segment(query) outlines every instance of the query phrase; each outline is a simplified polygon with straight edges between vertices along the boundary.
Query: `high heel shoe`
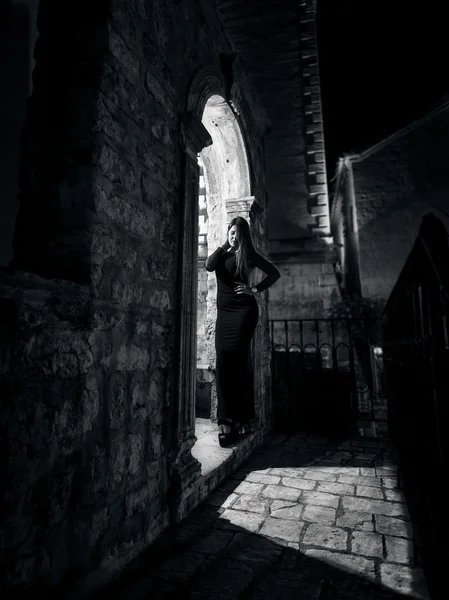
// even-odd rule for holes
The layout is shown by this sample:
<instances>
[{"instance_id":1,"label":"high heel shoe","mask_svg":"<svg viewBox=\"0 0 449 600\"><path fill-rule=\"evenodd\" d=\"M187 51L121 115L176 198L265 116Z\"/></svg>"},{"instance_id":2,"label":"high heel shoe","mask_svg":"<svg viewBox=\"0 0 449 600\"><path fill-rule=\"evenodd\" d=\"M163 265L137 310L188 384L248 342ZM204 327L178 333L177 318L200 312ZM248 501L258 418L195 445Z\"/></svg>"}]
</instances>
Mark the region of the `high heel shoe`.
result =
<instances>
[{"instance_id":1,"label":"high heel shoe","mask_svg":"<svg viewBox=\"0 0 449 600\"><path fill-rule=\"evenodd\" d=\"M219 423L219 425L229 427L229 431L226 432L222 430L218 433L218 439L220 447L227 447L237 443L240 434L241 428L240 424L227 419L222 419Z\"/></svg>"}]
</instances>

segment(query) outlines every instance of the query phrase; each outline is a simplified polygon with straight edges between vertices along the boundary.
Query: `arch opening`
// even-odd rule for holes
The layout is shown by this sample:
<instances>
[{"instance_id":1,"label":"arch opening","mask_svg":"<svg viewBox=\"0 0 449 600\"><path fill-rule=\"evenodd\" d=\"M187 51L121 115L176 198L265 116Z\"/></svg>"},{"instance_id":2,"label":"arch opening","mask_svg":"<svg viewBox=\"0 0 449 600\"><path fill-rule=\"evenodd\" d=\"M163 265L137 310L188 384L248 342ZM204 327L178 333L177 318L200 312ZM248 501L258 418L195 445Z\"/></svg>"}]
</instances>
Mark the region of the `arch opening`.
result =
<instances>
[{"instance_id":1,"label":"arch opening","mask_svg":"<svg viewBox=\"0 0 449 600\"><path fill-rule=\"evenodd\" d=\"M215 384L215 352L216 284L215 273L208 273L205 268L205 258L226 240L227 224L233 216L231 204L236 200L250 197L251 191L249 166L244 142L240 126L230 106L220 94L212 94L205 104L202 116L202 123L212 137L212 144L202 150L198 157L200 180L198 202L199 206L198 241L198 280L197 315L196 395L195 402L196 430L204 420L216 422L217 399Z\"/></svg>"}]
</instances>

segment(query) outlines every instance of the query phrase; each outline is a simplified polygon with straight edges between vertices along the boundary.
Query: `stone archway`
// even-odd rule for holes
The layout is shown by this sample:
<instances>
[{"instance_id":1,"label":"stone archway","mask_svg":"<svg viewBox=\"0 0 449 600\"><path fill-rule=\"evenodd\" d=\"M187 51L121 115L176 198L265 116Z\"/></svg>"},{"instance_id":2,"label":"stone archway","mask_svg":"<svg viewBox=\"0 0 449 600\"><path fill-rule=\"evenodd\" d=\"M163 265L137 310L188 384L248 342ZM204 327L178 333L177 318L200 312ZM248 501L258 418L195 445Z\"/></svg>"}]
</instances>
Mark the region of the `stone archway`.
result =
<instances>
[{"instance_id":1,"label":"stone archway","mask_svg":"<svg viewBox=\"0 0 449 600\"><path fill-rule=\"evenodd\" d=\"M244 142L238 121L230 106L220 94L213 94L207 99L202 117L202 123L211 136L212 144L202 150L199 156L200 178L199 209L198 295L197 314L197 367L196 412L198 416L210 417L214 421L216 417L215 362L214 334L216 314L216 282L215 275L206 271L203 264L206 256L224 242L227 224L236 213L248 218L254 199L250 194L251 188L249 165Z\"/></svg>"},{"instance_id":2,"label":"stone archway","mask_svg":"<svg viewBox=\"0 0 449 600\"><path fill-rule=\"evenodd\" d=\"M227 86L221 73L210 67L200 67L191 83L185 112L181 116L181 140L184 153L183 165L184 175L184 201L181 208L178 294L179 298L179 370L177 374L177 395L174 407L174 424L170 479L171 490L169 504L173 519L177 521L186 514L195 496L192 491L201 474L201 465L191 452L196 440L195 407L197 352L197 309L198 287L199 198L201 170L203 170L204 190L209 199L205 200L211 221L210 235L208 241L210 248L222 243L226 232L226 224L235 216L243 216L253 224L256 248L260 245L264 228L260 218L264 210L250 193L250 175L247 156L240 126L230 106L225 99ZM266 419L266 408L261 406L261 397L267 370L262 363L257 378L257 389L256 408L260 408L261 418ZM207 279L207 320L214 325L214 281ZM266 318L266 306L262 304L263 318ZM208 345L209 357L214 342ZM214 419L214 407L210 418Z\"/></svg>"}]
</instances>

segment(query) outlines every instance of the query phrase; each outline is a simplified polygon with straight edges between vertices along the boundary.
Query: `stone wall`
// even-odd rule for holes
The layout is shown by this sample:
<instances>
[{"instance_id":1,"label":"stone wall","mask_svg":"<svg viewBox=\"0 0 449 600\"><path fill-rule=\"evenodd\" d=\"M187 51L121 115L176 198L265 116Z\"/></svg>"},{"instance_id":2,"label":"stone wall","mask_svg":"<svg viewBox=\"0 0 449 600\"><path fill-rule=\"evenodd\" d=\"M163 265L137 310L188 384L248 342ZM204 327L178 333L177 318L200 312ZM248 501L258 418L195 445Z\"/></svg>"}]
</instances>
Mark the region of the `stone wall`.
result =
<instances>
[{"instance_id":1,"label":"stone wall","mask_svg":"<svg viewBox=\"0 0 449 600\"><path fill-rule=\"evenodd\" d=\"M269 291L269 301L270 319L287 319L322 318L326 315L326 311L339 299L339 295L333 266L330 261L314 262L303 262L286 259L284 263L276 262L277 267L281 270L283 280L282 285L272 287Z\"/></svg>"},{"instance_id":2,"label":"stone wall","mask_svg":"<svg viewBox=\"0 0 449 600\"><path fill-rule=\"evenodd\" d=\"M232 46L244 59L254 75L254 83L271 124L271 128L265 139L268 205L269 256L281 273L281 278L269 293L269 313L272 318L294 313L295 318L322 316L323 290L318 283L324 269L326 273L332 268L332 257L327 246L330 242L329 205L328 199L324 136L319 73L316 16L316 2L312 0L269 0L261 5L256 2L239 3L232 0L218 0L220 15L227 28ZM249 22L255 39L264 40L264 44L255 44L246 34ZM302 275L313 270L313 277Z\"/></svg>"},{"instance_id":3,"label":"stone wall","mask_svg":"<svg viewBox=\"0 0 449 600\"><path fill-rule=\"evenodd\" d=\"M301 0L297 2L298 18L298 49L297 64L289 69L299 69L297 89L287 86L292 98L283 97L276 106L278 119L283 121L287 131L274 129L272 137L267 139L267 179L270 201L269 222L286 221L281 229L270 226L270 255L281 273L281 279L278 286L269 291L269 310L271 319L319 318L324 316L326 311L338 297L337 281L333 266L335 259L330 232L329 205L325 156L325 147L318 59L316 12L316 2L309 0ZM291 124L283 117L289 113L294 120ZM298 163L293 166L292 158ZM289 104L296 109L292 112ZM296 138L293 143L291 136Z\"/></svg>"},{"instance_id":4,"label":"stone wall","mask_svg":"<svg viewBox=\"0 0 449 600\"><path fill-rule=\"evenodd\" d=\"M385 299L389 296L417 236L423 215L433 211L439 217L449 212L449 178L447 170L447 149L449 142L449 104L447 101L426 116L364 153L346 159L348 170L343 194L352 207L349 211L355 210L361 291L364 297ZM357 269L357 265L349 267L350 275ZM353 184L353 193L346 189Z\"/></svg>"},{"instance_id":5,"label":"stone wall","mask_svg":"<svg viewBox=\"0 0 449 600\"><path fill-rule=\"evenodd\" d=\"M20 184L20 208L15 232L13 268L1 272L1 455L4 491L1 531L3 598L19 597L54 588L77 599L108 578L195 503L194 487L180 512L177 505L182 484L173 469L178 450L178 428L179 308L181 216L186 196L184 145L180 133L180 116L186 111L188 90L195 73L205 64L220 75L220 55L231 52L209 2L131 0L127 3L83 0L72 6L53 0L40 0L34 83L23 139ZM237 65L223 90L238 110L255 183L252 190L264 207L265 188L261 132L266 123L241 66ZM259 350L258 400L270 388L267 322L261 323L257 340L265 345ZM259 245L264 246L265 222L263 214L258 223Z\"/></svg>"}]
</instances>

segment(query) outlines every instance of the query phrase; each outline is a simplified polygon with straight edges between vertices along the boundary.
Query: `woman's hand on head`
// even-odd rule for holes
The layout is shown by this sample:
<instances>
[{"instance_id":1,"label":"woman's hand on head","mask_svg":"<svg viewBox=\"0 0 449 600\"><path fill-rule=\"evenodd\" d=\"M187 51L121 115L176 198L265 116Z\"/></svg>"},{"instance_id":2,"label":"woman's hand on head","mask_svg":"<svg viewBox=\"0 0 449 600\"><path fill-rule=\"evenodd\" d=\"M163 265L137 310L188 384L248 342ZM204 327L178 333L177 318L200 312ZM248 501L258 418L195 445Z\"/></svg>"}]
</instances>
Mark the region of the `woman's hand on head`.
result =
<instances>
[{"instance_id":1,"label":"woman's hand on head","mask_svg":"<svg viewBox=\"0 0 449 600\"><path fill-rule=\"evenodd\" d=\"M226 238L226 240L221 246L224 250L228 250L231 246L228 240L228 238Z\"/></svg>"},{"instance_id":2,"label":"woman's hand on head","mask_svg":"<svg viewBox=\"0 0 449 600\"><path fill-rule=\"evenodd\" d=\"M235 290L237 294L245 294L253 296L255 295L250 286L240 283L239 283L235 285Z\"/></svg>"}]
</instances>

